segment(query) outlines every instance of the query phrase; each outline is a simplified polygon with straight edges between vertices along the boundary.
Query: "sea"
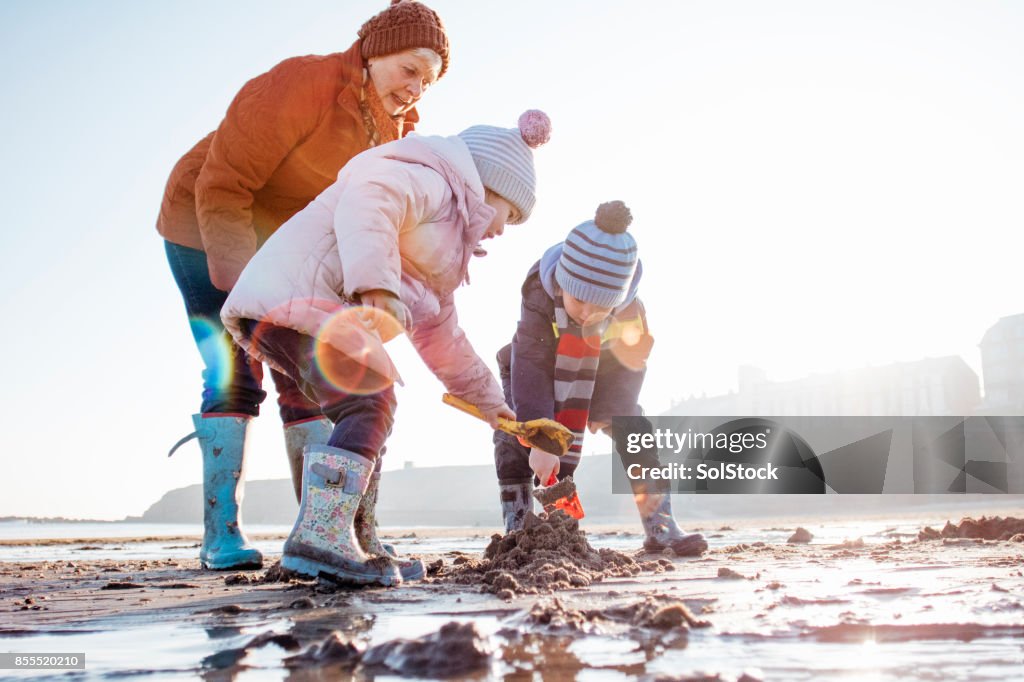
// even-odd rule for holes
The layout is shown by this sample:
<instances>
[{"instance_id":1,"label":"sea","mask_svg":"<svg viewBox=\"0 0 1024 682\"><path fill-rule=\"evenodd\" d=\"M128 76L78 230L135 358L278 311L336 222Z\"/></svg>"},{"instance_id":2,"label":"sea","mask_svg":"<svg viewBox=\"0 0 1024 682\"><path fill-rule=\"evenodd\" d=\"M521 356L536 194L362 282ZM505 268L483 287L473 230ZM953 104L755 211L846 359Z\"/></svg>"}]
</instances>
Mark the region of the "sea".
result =
<instances>
[{"instance_id":1,"label":"sea","mask_svg":"<svg viewBox=\"0 0 1024 682\"><path fill-rule=\"evenodd\" d=\"M66 558L134 560L177 559L197 558L203 530L201 524L167 524L120 522L56 522L0 521L0 562L51 561ZM711 547L760 542L785 542L799 524L814 534L813 544L834 544L861 538L866 543L883 543L899 538L904 540L915 537L923 521L916 517L889 519L834 521L817 523L795 520L779 521L782 525L755 523L718 524L701 528ZM422 553L440 553L453 551L482 552L495 529L466 529L461 533L451 533L452 529L433 526L385 527L380 528L380 534L407 551ZM594 541L603 547L624 551L639 548L640 528L617 523L614 530L599 524L589 528L584 521L583 527ZM245 530L253 545L266 555L280 554L284 537L292 530L290 525L246 524Z\"/></svg>"}]
</instances>

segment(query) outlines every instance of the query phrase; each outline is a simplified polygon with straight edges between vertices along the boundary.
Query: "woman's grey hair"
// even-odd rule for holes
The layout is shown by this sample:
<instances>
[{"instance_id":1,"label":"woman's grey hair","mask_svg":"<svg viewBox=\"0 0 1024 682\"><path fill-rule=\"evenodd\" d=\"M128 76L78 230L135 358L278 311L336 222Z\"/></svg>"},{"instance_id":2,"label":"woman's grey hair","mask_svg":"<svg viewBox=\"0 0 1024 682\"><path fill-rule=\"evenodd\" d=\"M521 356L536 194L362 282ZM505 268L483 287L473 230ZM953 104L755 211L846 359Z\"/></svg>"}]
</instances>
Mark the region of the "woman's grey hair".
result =
<instances>
[{"instance_id":1,"label":"woman's grey hair","mask_svg":"<svg viewBox=\"0 0 1024 682\"><path fill-rule=\"evenodd\" d=\"M416 47L409 50L410 53L417 57L427 61L433 73L435 81L442 66L442 58L434 50L424 47Z\"/></svg>"}]
</instances>

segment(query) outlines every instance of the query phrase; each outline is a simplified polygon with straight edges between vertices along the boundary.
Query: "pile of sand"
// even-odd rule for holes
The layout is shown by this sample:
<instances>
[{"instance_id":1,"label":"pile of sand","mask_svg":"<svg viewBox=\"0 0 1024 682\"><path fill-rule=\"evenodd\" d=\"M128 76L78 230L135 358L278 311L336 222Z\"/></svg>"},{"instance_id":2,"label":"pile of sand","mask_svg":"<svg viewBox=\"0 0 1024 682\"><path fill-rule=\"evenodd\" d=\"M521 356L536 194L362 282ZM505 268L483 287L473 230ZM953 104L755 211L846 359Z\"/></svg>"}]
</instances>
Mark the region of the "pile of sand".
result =
<instances>
[{"instance_id":1,"label":"pile of sand","mask_svg":"<svg viewBox=\"0 0 1024 682\"><path fill-rule=\"evenodd\" d=\"M398 639L389 641L367 649L363 642L349 638L337 631L333 632L321 643L313 646L302 654L285 659L285 665L291 669L313 668L330 665L349 670L359 667L373 678L373 672L393 672L407 676L442 678L463 675L487 668L495 648L473 623L450 622L434 633L415 639Z\"/></svg>"},{"instance_id":2,"label":"pile of sand","mask_svg":"<svg viewBox=\"0 0 1024 682\"><path fill-rule=\"evenodd\" d=\"M501 599L512 599L518 594L548 593L560 590L586 587L607 577L628 577L644 572L660 573L675 568L668 559L640 562L625 554L607 548L595 549L588 542L577 521L559 510L531 527L504 535L494 535L481 560L469 559L454 566L436 567L435 581L467 585L480 585L482 591L496 594Z\"/></svg>"},{"instance_id":3,"label":"pile of sand","mask_svg":"<svg viewBox=\"0 0 1024 682\"><path fill-rule=\"evenodd\" d=\"M702 628L709 627L709 622L698 618L679 600L663 595L648 595L641 600L626 604L615 605L600 609L581 610L568 608L557 598L548 598L537 602L518 619L520 624L556 633L604 633L610 625L626 625L632 628L645 628L655 630Z\"/></svg>"},{"instance_id":4,"label":"pile of sand","mask_svg":"<svg viewBox=\"0 0 1024 682\"><path fill-rule=\"evenodd\" d=\"M988 517L982 516L979 520L969 517L962 519L959 524L954 524L948 520L941 532L927 526L918 533L918 540L931 540L951 538L967 538L1024 542L1024 520L1013 517Z\"/></svg>"}]
</instances>

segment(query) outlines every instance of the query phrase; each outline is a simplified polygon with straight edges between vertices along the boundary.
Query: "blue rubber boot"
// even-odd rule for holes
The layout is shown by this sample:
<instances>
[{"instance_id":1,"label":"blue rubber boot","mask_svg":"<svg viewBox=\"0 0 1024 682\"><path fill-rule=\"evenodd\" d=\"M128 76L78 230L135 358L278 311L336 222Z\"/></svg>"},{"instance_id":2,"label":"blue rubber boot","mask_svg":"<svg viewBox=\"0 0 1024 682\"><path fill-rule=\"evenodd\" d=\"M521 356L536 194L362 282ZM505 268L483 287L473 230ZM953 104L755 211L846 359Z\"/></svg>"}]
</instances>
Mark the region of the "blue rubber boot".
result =
<instances>
[{"instance_id":1,"label":"blue rubber boot","mask_svg":"<svg viewBox=\"0 0 1024 682\"><path fill-rule=\"evenodd\" d=\"M286 452L289 463L292 481L297 502L301 502L303 463L303 454L306 447L310 445L326 444L334 429L333 423L325 417L318 418L284 425L284 435Z\"/></svg>"},{"instance_id":2,"label":"blue rubber boot","mask_svg":"<svg viewBox=\"0 0 1024 682\"><path fill-rule=\"evenodd\" d=\"M684 533L674 519L671 507L671 495L663 493L657 494L641 494L634 495L646 536L642 547L647 551L662 551L670 547L677 556L698 556L707 550L708 545L704 537L700 533L688 534Z\"/></svg>"},{"instance_id":3,"label":"blue rubber boot","mask_svg":"<svg viewBox=\"0 0 1024 682\"><path fill-rule=\"evenodd\" d=\"M305 450L302 497L297 520L285 544L281 564L283 568L311 577L323 576L334 581L361 585L376 584L387 586L400 584L402 580L398 567L386 556L368 556L361 548L355 534L354 521L357 510L367 490L375 462L349 451L326 445L311 445Z\"/></svg>"},{"instance_id":4,"label":"blue rubber boot","mask_svg":"<svg viewBox=\"0 0 1024 682\"><path fill-rule=\"evenodd\" d=\"M262 567L262 554L250 544L241 527L241 508L244 492L244 457L246 432L250 417L229 416L205 417L197 413L193 419L203 458L204 532L200 560L203 567L212 571Z\"/></svg>"},{"instance_id":5,"label":"blue rubber boot","mask_svg":"<svg viewBox=\"0 0 1024 682\"><path fill-rule=\"evenodd\" d=\"M369 484L357 510L354 524L356 536L362 549L368 554L389 557L398 568L403 581L421 580L425 575L425 568L423 562L418 559L398 557L391 546L382 543L377 534L377 526L376 509L381 473L375 470L370 476Z\"/></svg>"}]
</instances>

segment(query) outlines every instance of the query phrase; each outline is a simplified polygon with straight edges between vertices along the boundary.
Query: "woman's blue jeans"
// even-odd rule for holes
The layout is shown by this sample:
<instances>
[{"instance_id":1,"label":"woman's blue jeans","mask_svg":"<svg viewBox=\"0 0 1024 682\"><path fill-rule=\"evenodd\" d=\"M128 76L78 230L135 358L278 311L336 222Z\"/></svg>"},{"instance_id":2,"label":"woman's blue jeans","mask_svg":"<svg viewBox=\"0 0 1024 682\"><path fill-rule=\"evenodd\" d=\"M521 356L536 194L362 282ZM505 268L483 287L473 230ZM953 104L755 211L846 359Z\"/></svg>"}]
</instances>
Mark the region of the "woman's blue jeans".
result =
<instances>
[{"instance_id":1,"label":"woman's blue jeans","mask_svg":"<svg viewBox=\"0 0 1024 682\"><path fill-rule=\"evenodd\" d=\"M261 364L253 361L233 342L221 323L220 311L228 295L211 284L206 255L203 251L165 241L165 248L171 271L183 297L192 333L204 364L201 414L230 413L257 416L267 393L262 390L263 369ZM321 408L306 398L293 380L273 369L271 374L279 396L278 401L282 421L286 424L321 416Z\"/></svg>"}]
</instances>

